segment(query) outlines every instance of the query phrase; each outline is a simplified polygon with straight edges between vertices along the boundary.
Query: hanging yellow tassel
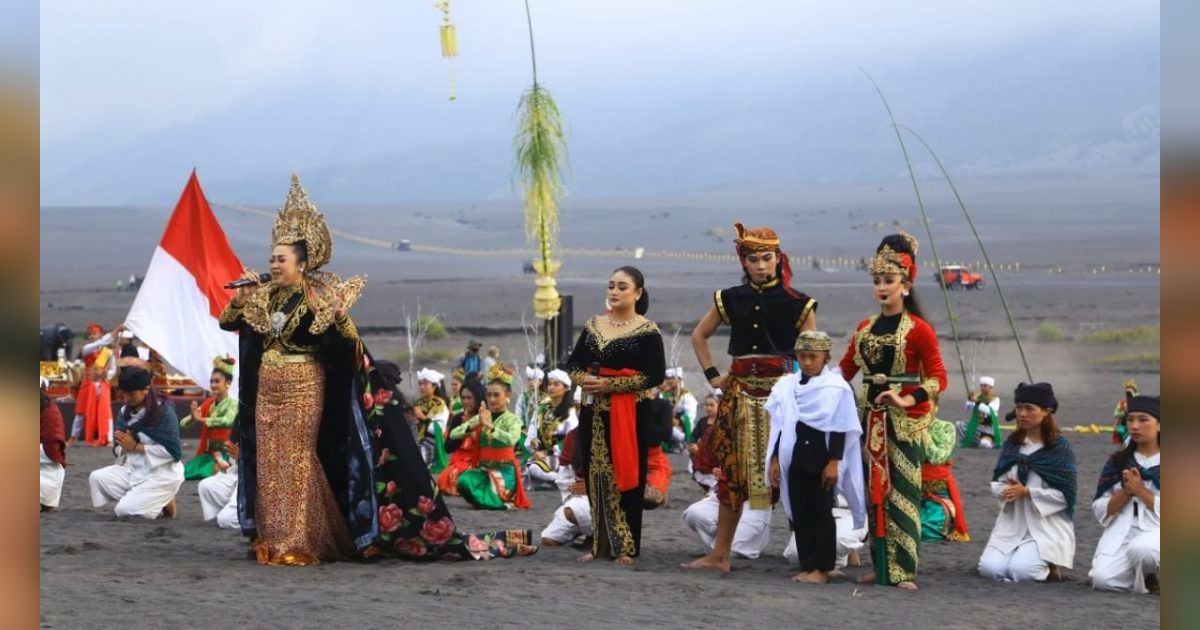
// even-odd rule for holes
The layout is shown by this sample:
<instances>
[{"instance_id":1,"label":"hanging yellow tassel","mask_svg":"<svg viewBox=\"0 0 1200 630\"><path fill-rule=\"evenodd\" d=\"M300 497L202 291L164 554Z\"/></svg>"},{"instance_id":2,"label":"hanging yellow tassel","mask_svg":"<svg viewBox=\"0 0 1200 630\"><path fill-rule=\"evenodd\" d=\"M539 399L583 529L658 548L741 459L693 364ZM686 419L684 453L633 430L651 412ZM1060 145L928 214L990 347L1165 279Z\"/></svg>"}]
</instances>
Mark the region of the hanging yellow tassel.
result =
<instances>
[{"instance_id":1,"label":"hanging yellow tassel","mask_svg":"<svg viewBox=\"0 0 1200 630\"><path fill-rule=\"evenodd\" d=\"M435 3L435 7L443 12L443 21L439 33L442 56L450 60L450 93L449 100L456 100L455 87L455 78L453 58L457 56L458 51L455 25L451 22L449 14L449 0L439 0Z\"/></svg>"},{"instance_id":2,"label":"hanging yellow tassel","mask_svg":"<svg viewBox=\"0 0 1200 630\"><path fill-rule=\"evenodd\" d=\"M440 29L440 36L442 56L448 58L455 57L457 54L456 29L454 24L450 22L447 16Z\"/></svg>"}]
</instances>

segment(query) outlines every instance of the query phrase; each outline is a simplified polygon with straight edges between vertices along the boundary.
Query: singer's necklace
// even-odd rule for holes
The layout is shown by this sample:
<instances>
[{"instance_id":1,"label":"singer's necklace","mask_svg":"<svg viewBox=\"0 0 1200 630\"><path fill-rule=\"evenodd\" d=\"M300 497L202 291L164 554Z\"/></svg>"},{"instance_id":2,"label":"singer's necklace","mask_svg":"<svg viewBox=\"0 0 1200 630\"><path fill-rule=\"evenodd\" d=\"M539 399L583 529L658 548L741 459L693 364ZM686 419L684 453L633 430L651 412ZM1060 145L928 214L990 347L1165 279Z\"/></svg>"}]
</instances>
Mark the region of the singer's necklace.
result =
<instances>
[{"instance_id":1,"label":"singer's necklace","mask_svg":"<svg viewBox=\"0 0 1200 630\"><path fill-rule=\"evenodd\" d=\"M621 321L615 320L610 313L607 318L608 323L610 327L617 328L621 328L627 326L635 321L639 319L640 316L636 315L634 317Z\"/></svg>"}]
</instances>

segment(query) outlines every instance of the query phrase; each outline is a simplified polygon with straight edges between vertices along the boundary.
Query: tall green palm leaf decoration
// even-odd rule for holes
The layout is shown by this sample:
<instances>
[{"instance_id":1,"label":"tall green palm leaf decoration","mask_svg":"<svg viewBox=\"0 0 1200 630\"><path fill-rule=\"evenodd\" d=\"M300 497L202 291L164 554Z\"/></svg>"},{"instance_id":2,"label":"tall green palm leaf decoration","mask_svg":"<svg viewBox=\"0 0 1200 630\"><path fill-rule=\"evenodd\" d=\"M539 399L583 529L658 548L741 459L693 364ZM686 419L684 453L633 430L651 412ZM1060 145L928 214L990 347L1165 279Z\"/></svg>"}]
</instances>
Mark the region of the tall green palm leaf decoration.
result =
<instances>
[{"instance_id":1,"label":"tall green palm leaf decoration","mask_svg":"<svg viewBox=\"0 0 1200 630\"><path fill-rule=\"evenodd\" d=\"M538 83L532 24L528 0L524 0L529 30L533 85L522 95L517 108L518 127L515 140L516 150L516 171L523 187L524 199L524 220L527 239L537 243L537 252L533 264L537 277L535 281L536 288L533 299L535 316L547 320L558 314L561 302L554 277L561 266L561 261L554 259L557 247L559 201L565 193L562 171L567 159L565 137L559 110L548 90Z\"/></svg>"}]
</instances>

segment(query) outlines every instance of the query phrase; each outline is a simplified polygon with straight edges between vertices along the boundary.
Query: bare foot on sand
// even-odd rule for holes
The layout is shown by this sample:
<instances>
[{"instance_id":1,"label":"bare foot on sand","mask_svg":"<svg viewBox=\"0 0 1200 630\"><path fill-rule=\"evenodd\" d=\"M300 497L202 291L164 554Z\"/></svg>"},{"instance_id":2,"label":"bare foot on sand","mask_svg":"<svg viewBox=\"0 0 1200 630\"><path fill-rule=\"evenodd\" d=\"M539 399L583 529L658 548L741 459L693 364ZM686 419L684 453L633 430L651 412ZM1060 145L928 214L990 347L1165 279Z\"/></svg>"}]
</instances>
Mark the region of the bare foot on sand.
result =
<instances>
[{"instance_id":1,"label":"bare foot on sand","mask_svg":"<svg viewBox=\"0 0 1200 630\"><path fill-rule=\"evenodd\" d=\"M842 570L836 569L829 572L827 575L828 578L843 578L847 576Z\"/></svg>"},{"instance_id":2,"label":"bare foot on sand","mask_svg":"<svg viewBox=\"0 0 1200 630\"><path fill-rule=\"evenodd\" d=\"M162 516L168 519L174 519L177 514L177 506L176 501L173 497L170 502L163 508L162 512Z\"/></svg>"},{"instance_id":3,"label":"bare foot on sand","mask_svg":"<svg viewBox=\"0 0 1200 630\"><path fill-rule=\"evenodd\" d=\"M590 562L595 559L593 554L588 553L576 559L579 562Z\"/></svg>"},{"instance_id":4,"label":"bare foot on sand","mask_svg":"<svg viewBox=\"0 0 1200 630\"><path fill-rule=\"evenodd\" d=\"M918 590L918 586L914 582L910 581L903 581L896 584L897 587L903 590L914 591Z\"/></svg>"},{"instance_id":5,"label":"bare foot on sand","mask_svg":"<svg viewBox=\"0 0 1200 630\"><path fill-rule=\"evenodd\" d=\"M543 537L541 540L541 545L546 546L561 546L562 543L548 538Z\"/></svg>"},{"instance_id":6,"label":"bare foot on sand","mask_svg":"<svg viewBox=\"0 0 1200 630\"><path fill-rule=\"evenodd\" d=\"M856 551L852 551L848 554L847 565L848 566L856 567L863 566L861 558L857 549Z\"/></svg>"},{"instance_id":7,"label":"bare foot on sand","mask_svg":"<svg viewBox=\"0 0 1200 630\"><path fill-rule=\"evenodd\" d=\"M823 584L827 582L827 578L826 575L819 571L812 571L810 572L803 572L795 574L791 579L792 581L811 584Z\"/></svg>"},{"instance_id":8,"label":"bare foot on sand","mask_svg":"<svg viewBox=\"0 0 1200 630\"><path fill-rule=\"evenodd\" d=\"M876 575L874 571L864 574L857 579L858 583L863 584L873 584L876 580Z\"/></svg>"},{"instance_id":9,"label":"bare foot on sand","mask_svg":"<svg viewBox=\"0 0 1200 630\"><path fill-rule=\"evenodd\" d=\"M731 571L731 562L729 558L719 558L711 555L707 555L691 562L682 564L681 567L687 569L703 569L727 572Z\"/></svg>"},{"instance_id":10,"label":"bare foot on sand","mask_svg":"<svg viewBox=\"0 0 1200 630\"><path fill-rule=\"evenodd\" d=\"M1047 582L1063 582L1063 577L1061 573L1060 568L1056 565L1051 564L1049 568L1049 572L1046 579Z\"/></svg>"},{"instance_id":11,"label":"bare foot on sand","mask_svg":"<svg viewBox=\"0 0 1200 630\"><path fill-rule=\"evenodd\" d=\"M634 559L630 556L620 556L613 561L620 566L625 566L629 567L634 565Z\"/></svg>"}]
</instances>

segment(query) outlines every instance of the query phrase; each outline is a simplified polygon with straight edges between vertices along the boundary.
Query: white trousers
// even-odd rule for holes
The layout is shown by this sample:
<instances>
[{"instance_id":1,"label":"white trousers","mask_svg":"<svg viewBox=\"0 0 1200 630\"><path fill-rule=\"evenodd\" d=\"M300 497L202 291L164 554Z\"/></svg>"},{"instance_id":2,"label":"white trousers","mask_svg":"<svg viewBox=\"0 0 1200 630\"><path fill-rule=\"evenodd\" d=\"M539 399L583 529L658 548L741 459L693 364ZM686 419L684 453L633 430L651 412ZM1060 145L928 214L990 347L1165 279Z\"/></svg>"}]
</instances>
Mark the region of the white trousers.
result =
<instances>
[{"instance_id":1,"label":"white trousers","mask_svg":"<svg viewBox=\"0 0 1200 630\"><path fill-rule=\"evenodd\" d=\"M226 473L218 473L198 481L197 489L202 509L203 520L208 521L213 520L229 503L232 497L236 502L236 492L238 480L237 475Z\"/></svg>"},{"instance_id":2,"label":"white trousers","mask_svg":"<svg viewBox=\"0 0 1200 630\"><path fill-rule=\"evenodd\" d=\"M88 476L93 506L98 508L104 506L110 501L117 501L114 511L117 517L140 516L149 519L156 519L165 507L175 496L184 479L182 462L173 463L152 468L148 474L140 479L134 479L130 466L112 465L94 471Z\"/></svg>"},{"instance_id":3,"label":"white trousers","mask_svg":"<svg viewBox=\"0 0 1200 630\"><path fill-rule=\"evenodd\" d=\"M867 533L867 528L853 530L853 518L851 513L848 509L840 508L833 508L833 514L835 519L836 533L836 544L835 569L841 569L847 566L849 554L853 551L859 551L865 546L864 539ZM790 563L795 564L799 563L794 534L789 536L789 543L783 554L785 559Z\"/></svg>"},{"instance_id":4,"label":"white trousers","mask_svg":"<svg viewBox=\"0 0 1200 630\"><path fill-rule=\"evenodd\" d=\"M987 547L980 558L978 569L981 576L995 580L1021 582L1044 581L1049 573L1049 565L1039 557L1036 541L1028 539L1010 553L1004 553L993 547Z\"/></svg>"},{"instance_id":5,"label":"white trousers","mask_svg":"<svg viewBox=\"0 0 1200 630\"><path fill-rule=\"evenodd\" d=\"M216 520L218 527L225 529L240 529L240 522L238 518L236 489L228 502L216 516Z\"/></svg>"},{"instance_id":6,"label":"white trousers","mask_svg":"<svg viewBox=\"0 0 1200 630\"><path fill-rule=\"evenodd\" d=\"M589 535L592 530L592 522L590 512L590 505L586 496L572 495L556 510L551 522L542 532L540 537L564 544L570 543L580 536ZM564 514L569 507L577 521L573 524Z\"/></svg>"},{"instance_id":7,"label":"white trousers","mask_svg":"<svg viewBox=\"0 0 1200 630\"><path fill-rule=\"evenodd\" d=\"M40 452L40 504L47 507L55 508L59 506L65 473L64 467L50 459L45 453L44 449L39 444Z\"/></svg>"},{"instance_id":8,"label":"white trousers","mask_svg":"<svg viewBox=\"0 0 1200 630\"><path fill-rule=\"evenodd\" d=\"M754 510L745 507L734 534L731 551L735 555L742 558L753 559L759 557L769 542L771 510ZM681 517L683 529L697 538L709 553L714 548L720 502L712 493L686 508Z\"/></svg>"},{"instance_id":9,"label":"white trousers","mask_svg":"<svg viewBox=\"0 0 1200 630\"><path fill-rule=\"evenodd\" d=\"M1160 570L1160 533L1158 529L1147 532L1137 532L1123 544L1116 554L1097 554L1093 560L1093 566L1089 573L1094 588L1102 590L1146 592L1144 580L1146 574L1158 574Z\"/></svg>"},{"instance_id":10,"label":"white trousers","mask_svg":"<svg viewBox=\"0 0 1200 630\"><path fill-rule=\"evenodd\" d=\"M558 478L557 469L551 469L548 473L539 466L531 463L526 466L526 471L530 479L536 482L554 484Z\"/></svg>"}]
</instances>

